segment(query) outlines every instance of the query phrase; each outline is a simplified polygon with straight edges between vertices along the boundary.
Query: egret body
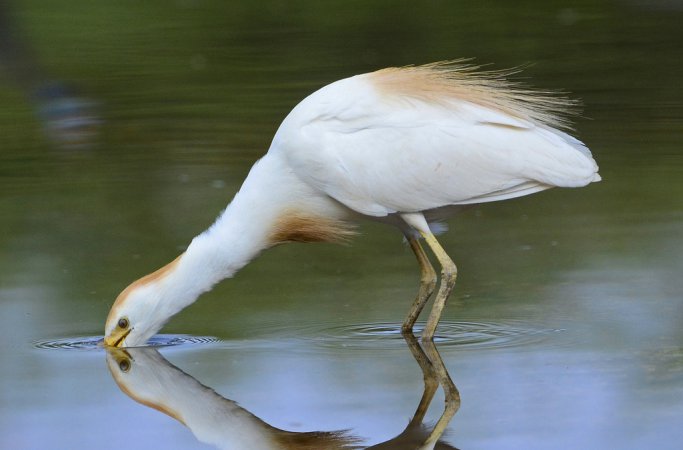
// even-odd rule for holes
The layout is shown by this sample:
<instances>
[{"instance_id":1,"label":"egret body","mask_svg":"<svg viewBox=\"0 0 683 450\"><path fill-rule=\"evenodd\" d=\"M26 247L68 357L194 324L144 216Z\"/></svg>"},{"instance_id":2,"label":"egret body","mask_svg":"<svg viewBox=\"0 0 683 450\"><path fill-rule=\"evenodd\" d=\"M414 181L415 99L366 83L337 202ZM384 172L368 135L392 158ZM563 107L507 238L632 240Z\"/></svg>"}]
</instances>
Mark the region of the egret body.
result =
<instances>
[{"instance_id":1,"label":"egret body","mask_svg":"<svg viewBox=\"0 0 683 450\"><path fill-rule=\"evenodd\" d=\"M105 325L105 344L112 346L143 346L169 319L223 279L231 277L264 249L286 242L342 242L353 236L353 223L362 217L394 225L404 234L420 265L421 277L419 292L402 327L410 331L436 286L436 274L420 242L423 238L441 266L441 282L421 339L432 340L443 308L456 280L456 266L431 231L429 223L449 216L461 205L509 199L556 187L580 187L599 180L598 166L583 143L558 129L566 125L562 113L569 104L566 100L525 90L506 80L500 72L475 72L471 66L439 63L422 66L386 69L337 81L318 90L299 103L282 122L266 155L253 166L238 193L212 226L192 240L185 252L165 267L132 283L116 298Z\"/></svg>"}]
</instances>

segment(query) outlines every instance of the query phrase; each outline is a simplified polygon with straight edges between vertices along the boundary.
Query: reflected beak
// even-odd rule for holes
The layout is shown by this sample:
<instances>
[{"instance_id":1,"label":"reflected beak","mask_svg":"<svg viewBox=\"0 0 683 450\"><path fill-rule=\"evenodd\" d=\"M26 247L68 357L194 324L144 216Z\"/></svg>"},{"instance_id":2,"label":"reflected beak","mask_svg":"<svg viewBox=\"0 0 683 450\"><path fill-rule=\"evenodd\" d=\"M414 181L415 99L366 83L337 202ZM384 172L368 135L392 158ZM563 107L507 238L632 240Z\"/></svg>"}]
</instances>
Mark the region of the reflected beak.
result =
<instances>
[{"instance_id":1,"label":"reflected beak","mask_svg":"<svg viewBox=\"0 0 683 450\"><path fill-rule=\"evenodd\" d=\"M124 330L115 329L112 334L104 338L104 342L105 346L110 347L122 347L124 340L128 336L132 329L131 328Z\"/></svg>"}]
</instances>

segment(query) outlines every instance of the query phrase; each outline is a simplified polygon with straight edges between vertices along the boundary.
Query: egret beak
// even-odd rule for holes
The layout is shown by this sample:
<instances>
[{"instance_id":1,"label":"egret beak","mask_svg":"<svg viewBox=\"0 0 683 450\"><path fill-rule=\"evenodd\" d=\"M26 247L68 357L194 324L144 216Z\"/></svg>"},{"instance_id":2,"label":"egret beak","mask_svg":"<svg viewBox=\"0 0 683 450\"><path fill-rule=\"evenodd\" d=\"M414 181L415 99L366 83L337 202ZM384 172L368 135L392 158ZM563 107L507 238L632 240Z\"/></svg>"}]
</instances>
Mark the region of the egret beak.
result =
<instances>
[{"instance_id":1,"label":"egret beak","mask_svg":"<svg viewBox=\"0 0 683 450\"><path fill-rule=\"evenodd\" d=\"M111 335L105 336L104 341L105 346L110 347L121 347L124 341L131 331L132 329L130 328L125 330L117 329L114 330Z\"/></svg>"}]
</instances>

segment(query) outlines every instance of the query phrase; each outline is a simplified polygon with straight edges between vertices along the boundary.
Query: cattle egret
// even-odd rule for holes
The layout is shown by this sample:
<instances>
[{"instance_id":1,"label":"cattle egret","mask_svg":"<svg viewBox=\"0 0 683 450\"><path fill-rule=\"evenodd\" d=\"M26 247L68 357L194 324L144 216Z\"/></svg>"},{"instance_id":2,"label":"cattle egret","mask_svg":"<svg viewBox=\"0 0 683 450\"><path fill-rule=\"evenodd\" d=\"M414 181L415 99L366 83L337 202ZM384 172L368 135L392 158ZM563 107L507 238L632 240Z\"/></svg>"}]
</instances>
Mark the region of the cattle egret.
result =
<instances>
[{"instance_id":1,"label":"cattle egret","mask_svg":"<svg viewBox=\"0 0 683 450\"><path fill-rule=\"evenodd\" d=\"M224 449L293 450L343 450L360 449L359 440L345 431L321 431L295 432L276 428L229 399L223 397L210 387L206 386L168 361L153 347L123 349L117 348L107 348L107 364L114 379L121 391L137 402L168 415L188 427L199 441ZM448 424L460 406L459 394L433 342L425 342L423 349L412 334L405 334L404 338L422 371L424 387L418 406L409 422L400 434L391 439L363 449L417 449L424 450L437 448L442 450L454 448L440 440ZM432 424L425 420L439 385L444 385L444 409L439 419ZM298 386L283 386L286 391L298 392Z\"/></svg>"},{"instance_id":2,"label":"cattle egret","mask_svg":"<svg viewBox=\"0 0 683 450\"><path fill-rule=\"evenodd\" d=\"M435 237L433 223L453 213L459 206L515 198L555 187L580 187L599 180L598 167L584 143L557 129L567 126L563 113L572 102L550 95L527 90L506 80L503 72L477 72L473 66L456 63L435 63L430 65L389 68L333 82L310 95L292 110L277 130L267 154L254 164L238 193L212 226L193 240L184 253L166 266L132 283L115 300L105 324L105 344L111 346L141 346L171 318L222 279L229 278L265 249L286 242L344 242L354 234L352 223L361 217L391 224L404 234L419 263L421 275L418 293L401 328L409 332L436 287L436 274L420 242L423 238L441 267L441 282L421 337L425 341L432 340L443 308L456 280L456 266Z\"/></svg>"},{"instance_id":3,"label":"cattle egret","mask_svg":"<svg viewBox=\"0 0 683 450\"><path fill-rule=\"evenodd\" d=\"M325 431L295 432L276 428L242 407L234 401L223 397L211 388L202 384L197 380L169 362L153 347L128 349L109 348L107 352L107 363L114 380L123 392L137 402L168 415L188 427L199 441L223 449L294 450L298 449L345 450L358 449L358 440L344 431Z\"/></svg>"}]
</instances>

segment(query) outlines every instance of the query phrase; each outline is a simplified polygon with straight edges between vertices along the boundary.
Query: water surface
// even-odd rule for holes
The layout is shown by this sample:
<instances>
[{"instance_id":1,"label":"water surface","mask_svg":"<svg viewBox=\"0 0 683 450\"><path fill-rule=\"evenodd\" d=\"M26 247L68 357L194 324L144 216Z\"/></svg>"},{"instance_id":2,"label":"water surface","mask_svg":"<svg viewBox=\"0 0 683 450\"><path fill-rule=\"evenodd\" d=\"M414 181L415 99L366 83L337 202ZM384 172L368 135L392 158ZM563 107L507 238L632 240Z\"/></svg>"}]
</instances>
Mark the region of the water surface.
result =
<instances>
[{"instance_id":1,"label":"water surface","mask_svg":"<svg viewBox=\"0 0 683 450\"><path fill-rule=\"evenodd\" d=\"M48 3L28 1L13 5L15 34L31 52L18 60L0 56L0 256L0 447L18 449L210 448L189 425L126 394L105 349L44 349L35 343L66 345L99 340L110 304L125 284L173 260L224 208L288 111L304 96L332 80L384 67L472 56L499 69L531 62L523 76L544 89L565 89L584 102L583 116L577 120L576 133L595 152L604 181L580 190L554 190L511 201L473 207L452 220L442 242L459 266L459 280L438 332L435 349L460 395L460 406L438 445L460 448L678 448L683 436L683 251L683 92L680 82L681 11L674 2L431 2L181 2ZM344 430L359 446L397 447L425 392L425 365L398 330L417 289L418 273L412 253L393 229L365 223L351 246L289 245L271 250L171 321L162 333L192 337L213 336L217 341L140 351L137 367L174 375L184 384L212 389L221 405L235 404L268 425L294 433ZM73 97L84 101L74 135L50 97L38 95L39 87L57 80L72 87ZM444 412L444 394L439 390L421 420L429 430ZM424 351L438 382L446 379L429 347ZM13 73L7 60L32 70Z\"/></svg>"}]
</instances>

